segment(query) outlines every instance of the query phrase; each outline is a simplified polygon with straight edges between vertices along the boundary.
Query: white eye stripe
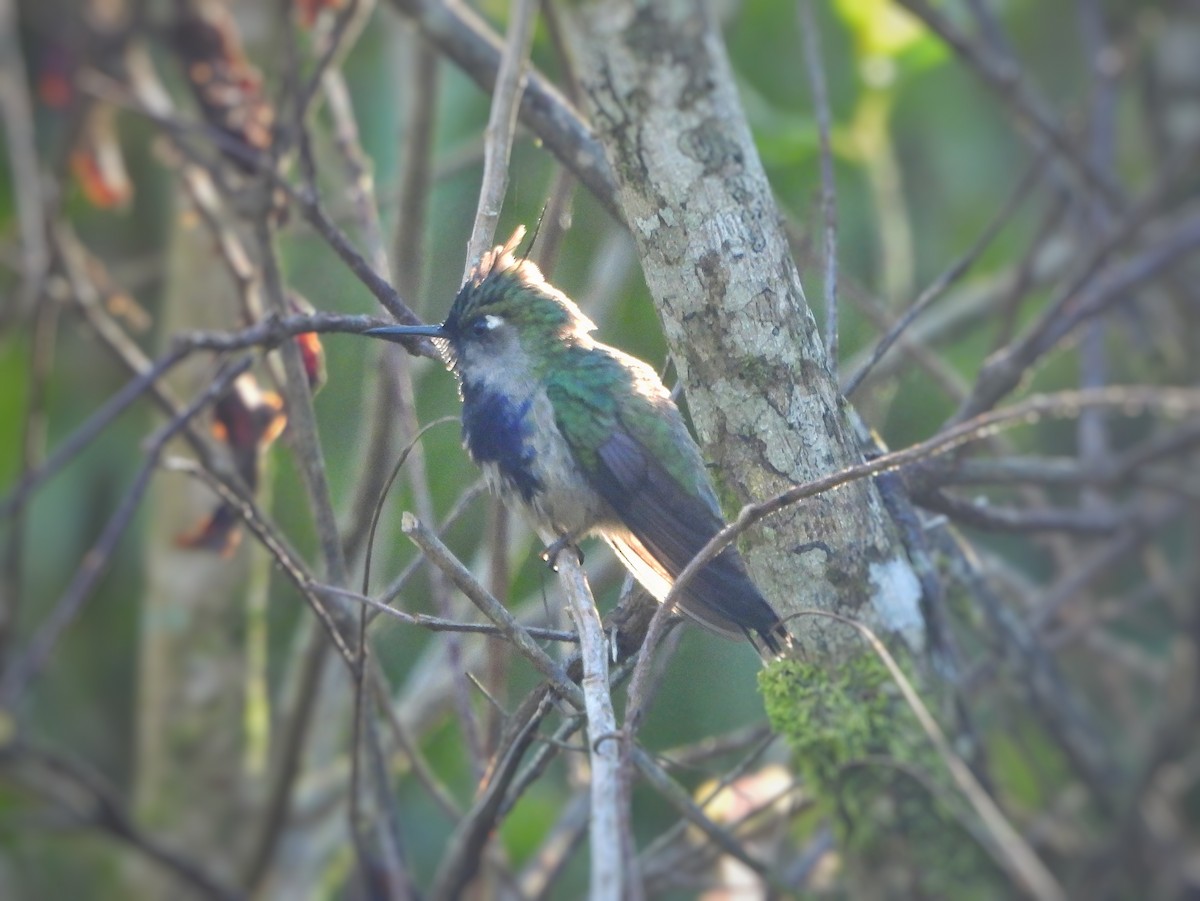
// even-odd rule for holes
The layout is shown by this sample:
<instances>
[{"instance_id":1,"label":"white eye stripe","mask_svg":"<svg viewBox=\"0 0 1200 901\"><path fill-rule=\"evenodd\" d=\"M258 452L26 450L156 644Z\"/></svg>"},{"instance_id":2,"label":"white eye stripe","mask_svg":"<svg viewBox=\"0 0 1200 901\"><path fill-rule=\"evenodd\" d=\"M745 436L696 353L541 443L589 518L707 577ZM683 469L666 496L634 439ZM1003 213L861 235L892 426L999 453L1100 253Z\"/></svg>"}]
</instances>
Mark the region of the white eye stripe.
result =
<instances>
[{"instance_id":1,"label":"white eye stripe","mask_svg":"<svg viewBox=\"0 0 1200 901\"><path fill-rule=\"evenodd\" d=\"M504 324L504 319L500 316L492 314L487 314L483 317L483 321L488 331L493 330Z\"/></svg>"}]
</instances>

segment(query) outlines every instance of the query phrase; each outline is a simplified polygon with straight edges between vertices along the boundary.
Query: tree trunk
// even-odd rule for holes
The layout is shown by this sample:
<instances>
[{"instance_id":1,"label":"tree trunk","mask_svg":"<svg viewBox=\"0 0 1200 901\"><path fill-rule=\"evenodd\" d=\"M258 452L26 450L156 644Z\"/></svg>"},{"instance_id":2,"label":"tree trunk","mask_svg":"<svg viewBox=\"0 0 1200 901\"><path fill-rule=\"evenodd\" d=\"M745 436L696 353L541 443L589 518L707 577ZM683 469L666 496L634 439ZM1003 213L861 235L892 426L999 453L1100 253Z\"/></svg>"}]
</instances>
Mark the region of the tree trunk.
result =
<instances>
[{"instance_id":1,"label":"tree trunk","mask_svg":"<svg viewBox=\"0 0 1200 901\"><path fill-rule=\"evenodd\" d=\"M767 180L739 103L720 32L707 12L684 0L605 1L560 7L586 109L616 173L623 213L632 231L699 437L729 513L742 504L764 500L793 485L862 462L850 415L831 376ZM827 618L807 615L787 620L798 646L793 659L765 671L762 690L775 727L790 739L800 770L838 824L847 875L856 898L949 893L964 886L987 892L996 885L993 862L953 819L962 813L952 791L942 791L944 771L907 709L896 701L892 682L856 631ZM860 481L786 509L746 534L740 544L752 575L782 617L817 608L864 622L893 647L906 650L907 667L926 694L936 685L924 654L928 644L918 579L873 482ZM881 756L905 762L903 766L861 766L862 760Z\"/></svg>"},{"instance_id":2,"label":"tree trunk","mask_svg":"<svg viewBox=\"0 0 1200 901\"><path fill-rule=\"evenodd\" d=\"M719 33L692 3L603 3L584 6L572 22L573 54L589 112L617 173L621 201L686 394L690 412L728 509L769 497L793 485L862 461L854 433L827 367L818 330L807 304L771 192L741 110ZM918 582L873 485L863 481L787 509L746 534L741 546L757 582L783 617L813 607L856 617L884 634L900 635L914 651L925 646ZM805 650L836 658L861 652L861 641L824 618L804 617L788 623Z\"/></svg>"}]
</instances>

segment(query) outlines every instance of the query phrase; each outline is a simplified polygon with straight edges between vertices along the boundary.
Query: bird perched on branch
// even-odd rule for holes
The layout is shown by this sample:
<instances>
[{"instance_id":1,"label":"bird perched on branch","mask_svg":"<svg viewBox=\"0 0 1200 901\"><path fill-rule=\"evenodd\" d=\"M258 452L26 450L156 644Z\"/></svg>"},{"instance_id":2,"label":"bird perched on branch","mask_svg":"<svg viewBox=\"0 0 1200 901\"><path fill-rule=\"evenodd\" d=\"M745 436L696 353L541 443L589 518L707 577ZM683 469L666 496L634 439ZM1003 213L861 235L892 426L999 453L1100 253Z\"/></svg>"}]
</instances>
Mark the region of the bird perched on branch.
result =
<instances>
[{"instance_id":1,"label":"bird perched on branch","mask_svg":"<svg viewBox=\"0 0 1200 901\"><path fill-rule=\"evenodd\" d=\"M418 337L433 338L460 384L464 444L494 490L506 503L524 508L541 534L557 536L546 552L551 565L557 553L590 533L604 538L635 578L658 600L663 600L676 577L724 524L716 496L698 448L664 385L650 366L589 336L596 327L570 298L546 282L536 264L513 254L525 231L521 227L506 244L485 253L458 294L445 321L441 325L374 328L365 333L396 342ZM750 579L736 548L728 546L689 581L678 601L683 612L715 633L734 638L747 636L766 657L778 654L789 641L785 627Z\"/></svg>"}]
</instances>

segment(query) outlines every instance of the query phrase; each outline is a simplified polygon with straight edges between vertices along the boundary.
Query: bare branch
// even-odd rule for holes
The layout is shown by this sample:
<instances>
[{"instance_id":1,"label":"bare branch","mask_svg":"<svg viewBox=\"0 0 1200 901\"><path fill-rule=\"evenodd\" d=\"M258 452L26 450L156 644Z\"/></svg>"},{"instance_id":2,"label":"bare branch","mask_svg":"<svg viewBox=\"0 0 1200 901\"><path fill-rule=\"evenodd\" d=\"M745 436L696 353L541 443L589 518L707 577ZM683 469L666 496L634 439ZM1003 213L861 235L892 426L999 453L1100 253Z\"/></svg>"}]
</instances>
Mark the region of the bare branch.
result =
<instances>
[{"instance_id":1,"label":"bare branch","mask_svg":"<svg viewBox=\"0 0 1200 901\"><path fill-rule=\"evenodd\" d=\"M717 533L679 575L663 602L664 606L673 605L682 589L698 570L710 561L746 529L784 507L858 479L899 468L938 454L944 454L964 444L987 436L997 429L1046 416L1074 416L1082 406L1103 406L1127 410L1155 410L1167 415L1184 416L1200 410L1200 391L1131 386L1066 392L1036 396L1007 408L985 414L946 429L932 438L903 450L885 454L868 461L794 487L770 499L743 507L735 521Z\"/></svg>"},{"instance_id":2,"label":"bare branch","mask_svg":"<svg viewBox=\"0 0 1200 901\"><path fill-rule=\"evenodd\" d=\"M485 134L485 155L483 176L474 224L467 246L464 282L485 251L492 247L508 180L508 168L517 113L517 103L523 91L525 68L527 64L537 6L536 0L516 0L511 6L508 33L492 93L491 109Z\"/></svg>"},{"instance_id":3,"label":"bare branch","mask_svg":"<svg viewBox=\"0 0 1200 901\"><path fill-rule=\"evenodd\" d=\"M33 770L28 778L20 781L32 785L54 803L67 809L85 825L95 829L143 856L174 876L178 882L214 901L238 901L246 896L207 870L204 864L167 845L151 832L138 825L127 810L115 790L90 769L60 753L22 740L5 746L0 753L0 765L13 770ZM86 801L86 809L79 810L79 800Z\"/></svg>"},{"instance_id":4,"label":"bare branch","mask_svg":"<svg viewBox=\"0 0 1200 901\"><path fill-rule=\"evenodd\" d=\"M111 516L100 536L75 572L72 581L19 657L13 660L0 678L0 708L11 709L19 702L29 683L46 664L54 647L65 630L77 616L106 570L117 545L132 521L167 443L184 429L194 417L228 390L236 377L249 368L252 359L245 357L233 364L225 366L205 389L176 416L152 437L146 448L146 458L121 502Z\"/></svg>"},{"instance_id":5,"label":"bare branch","mask_svg":"<svg viewBox=\"0 0 1200 901\"><path fill-rule=\"evenodd\" d=\"M579 709L585 709L583 695L579 687L570 681L562 667L536 645L526 629L497 601L487 592L449 551L441 541L412 515L405 513L402 525L403 531L451 580L504 634L550 683L556 691Z\"/></svg>"},{"instance_id":6,"label":"bare branch","mask_svg":"<svg viewBox=\"0 0 1200 901\"><path fill-rule=\"evenodd\" d=\"M799 7L800 27L805 50L805 61L816 114L820 147L821 197L824 231L824 267L823 276L825 307L825 352L827 365L834 380L838 380L839 358L837 219L836 191L830 135L831 119L822 55L820 34L812 0L800 0ZM843 392L848 395L852 392L847 389Z\"/></svg>"},{"instance_id":7,"label":"bare branch","mask_svg":"<svg viewBox=\"0 0 1200 901\"><path fill-rule=\"evenodd\" d=\"M842 391L847 396L852 395L909 325L935 300L964 275L986 250L1018 209L1040 177L1042 160L1038 158L1032 163L1019 183L1010 195L1005 205L969 250L931 283L878 342L866 362L845 381Z\"/></svg>"},{"instance_id":8,"label":"bare branch","mask_svg":"<svg viewBox=\"0 0 1200 901\"><path fill-rule=\"evenodd\" d=\"M615 183L603 150L590 128L554 87L539 73L530 71L521 99L520 116L562 164L571 170L616 219L621 219ZM392 0L392 5L403 14L411 18L437 47L457 64L489 95L494 91L502 56L500 41L469 7L432 0Z\"/></svg>"},{"instance_id":9,"label":"bare branch","mask_svg":"<svg viewBox=\"0 0 1200 901\"><path fill-rule=\"evenodd\" d=\"M565 553L559 564L559 570L579 636L583 675L581 682L587 716L587 734L591 766L590 843L591 854L589 898L598 901L627 897L628 881L635 878L628 870L629 861L625 857L626 835L632 835L628 797L623 785L620 748L609 686L608 663L608 643L584 573L579 562Z\"/></svg>"},{"instance_id":10,"label":"bare branch","mask_svg":"<svg viewBox=\"0 0 1200 901\"><path fill-rule=\"evenodd\" d=\"M28 310L38 295L49 263L45 209L42 194L36 139L24 58L18 41L19 35L16 0L0 0L0 115L4 120L8 161L12 171L11 184L15 193L22 252L21 269L22 278L16 311Z\"/></svg>"}]
</instances>

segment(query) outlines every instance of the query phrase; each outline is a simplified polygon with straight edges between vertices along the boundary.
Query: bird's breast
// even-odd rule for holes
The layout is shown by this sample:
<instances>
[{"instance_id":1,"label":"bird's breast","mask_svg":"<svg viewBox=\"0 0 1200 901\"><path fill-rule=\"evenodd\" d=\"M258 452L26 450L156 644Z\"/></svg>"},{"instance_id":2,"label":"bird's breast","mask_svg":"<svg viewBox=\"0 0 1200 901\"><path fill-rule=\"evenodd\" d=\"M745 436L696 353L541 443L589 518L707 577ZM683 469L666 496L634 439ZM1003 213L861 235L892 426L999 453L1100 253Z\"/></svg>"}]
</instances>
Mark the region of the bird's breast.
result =
<instances>
[{"instance_id":1,"label":"bird's breast","mask_svg":"<svg viewBox=\"0 0 1200 901\"><path fill-rule=\"evenodd\" d=\"M543 487L536 471L536 449L533 437L534 423L531 414L534 397L515 398L483 388L474 390L464 387L463 427L464 444L472 458L488 475L494 489L503 494L514 493L525 503L529 503L533 495Z\"/></svg>"},{"instance_id":2,"label":"bird's breast","mask_svg":"<svg viewBox=\"0 0 1200 901\"><path fill-rule=\"evenodd\" d=\"M508 503L519 502L530 515L535 526L559 534L586 532L608 512L605 503L590 486L557 426L552 405L544 392L535 392L523 398L515 398L483 387L471 388L464 384L463 432L464 444L473 460L481 467L493 491Z\"/></svg>"}]
</instances>

